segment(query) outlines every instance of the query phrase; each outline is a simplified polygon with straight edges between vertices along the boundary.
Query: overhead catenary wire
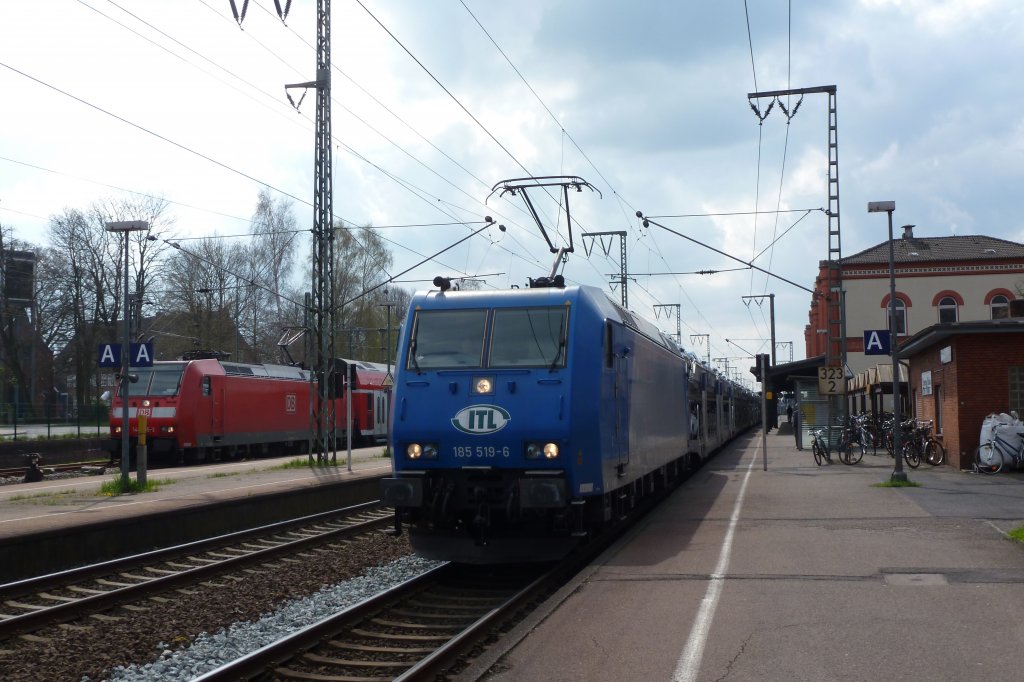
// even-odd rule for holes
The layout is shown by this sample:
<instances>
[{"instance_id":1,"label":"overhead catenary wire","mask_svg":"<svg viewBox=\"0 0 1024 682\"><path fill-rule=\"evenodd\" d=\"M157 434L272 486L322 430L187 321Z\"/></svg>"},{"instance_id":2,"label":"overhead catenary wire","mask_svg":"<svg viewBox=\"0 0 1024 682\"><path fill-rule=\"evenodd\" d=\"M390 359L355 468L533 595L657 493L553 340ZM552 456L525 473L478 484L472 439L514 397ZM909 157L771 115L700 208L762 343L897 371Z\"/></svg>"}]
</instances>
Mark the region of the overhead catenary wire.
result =
<instances>
[{"instance_id":1,"label":"overhead catenary wire","mask_svg":"<svg viewBox=\"0 0 1024 682\"><path fill-rule=\"evenodd\" d=\"M656 258L650 258L649 260L656 260L658 259L665 260L665 254L658 247L656 238L661 236L657 234L657 230L653 232L649 232L646 236L631 239L629 243L631 252L635 251L639 252L642 246L651 250L651 256L653 257L656 253ZM563 133L566 138L566 142L572 141L571 142L582 155L590 161L579 144L560 126L560 129L564 131ZM616 193L616 200L620 208L620 209L628 204L622 196ZM644 254L640 253L637 258L637 262L643 262L644 258ZM602 178L604 180L604 175L600 173L596 166L591 161L591 164ZM518 254L514 254L510 251L510 256L514 258L518 258ZM371 226L375 229L383 228L385 226ZM429 197L424 197L424 202L430 201ZM442 195L448 193L443 191ZM671 270L673 268L666 268L667 270ZM257 6L263 9L258 3ZM422 250L425 252L430 252L427 250ZM525 251L520 251L520 253L525 253ZM756 262L756 256L753 260ZM509 244L506 241L506 246ZM485 121L488 119L481 119ZM509 236L513 236L511 233ZM489 245L488 248L492 248Z\"/></svg>"},{"instance_id":2,"label":"overhead catenary wire","mask_svg":"<svg viewBox=\"0 0 1024 682\"><path fill-rule=\"evenodd\" d=\"M713 251L750 267L812 294L815 293L811 289L773 273L751 263L744 261L721 250L672 229L649 218L645 218L639 211L637 217L641 219L646 223L655 225L671 233L700 245Z\"/></svg>"},{"instance_id":3,"label":"overhead catenary wire","mask_svg":"<svg viewBox=\"0 0 1024 682\"><path fill-rule=\"evenodd\" d=\"M100 112L145 133L229 171L275 191L282 195L308 206L313 204L308 200L302 199L292 194L254 177L240 170L180 143L96 105L22 71L0 61L0 65L47 88L51 89L84 105Z\"/></svg>"},{"instance_id":4,"label":"overhead catenary wire","mask_svg":"<svg viewBox=\"0 0 1024 682\"><path fill-rule=\"evenodd\" d=\"M142 19L136 15L128 12L119 6L111 0L109 0L112 4L142 23L173 41L178 45L208 62L220 68L230 75L270 98L274 101L278 101L277 99L246 80L222 67L212 60L207 58L197 51L186 45L182 42L174 38L168 34L162 31L149 22ZM181 59L180 55L175 55L164 47L151 40L123 23L118 21L112 17L101 12L80 0L78 2L91 9L125 29L131 31L137 35L158 47ZM393 180L398 181L400 185L409 188L409 184L402 181L392 174L387 172L377 164L372 163L364 156L360 154L346 144L344 145L345 150L361 160L368 163L387 175ZM283 192L279 189L274 187L268 183L262 183L266 186L274 191L283 193L287 196L307 205L311 205L311 202L302 200ZM278 55L261 43L252 38L256 43L275 56L280 62L285 63ZM355 118L375 132L379 132L374 127L369 125L366 121L355 115L353 112L349 111ZM394 144L387 136L380 134L383 138ZM442 201L440 198L434 197L438 202ZM205 2L203 4L212 10ZM397 148L402 149L400 146L396 145ZM410 158L416 159L410 155ZM449 182L454 187L456 186ZM455 216L451 216L450 217L455 218ZM343 107L347 110L347 107ZM294 119L290 119L292 122Z\"/></svg>"},{"instance_id":5,"label":"overhead catenary wire","mask_svg":"<svg viewBox=\"0 0 1024 682\"><path fill-rule=\"evenodd\" d=\"M472 11L464 2L460 0L460 3L482 31L558 127L561 133L562 140L568 139L587 162L595 171L609 189L623 215L628 227L630 223L623 208L623 203L635 210L625 200L576 141L555 115L522 73ZM690 297L681 284L677 282L680 290L689 301L692 307L706 321L695 302ZM650 238L659 257L666 261L656 240L652 234ZM633 247L627 249L627 254L632 253L640 240L640 235L633 243Z\"/></svg>"},{"instance_id":6,"label":"overhead catenary wire","mask_svg":"<svg viewBox=\"0 0 1024 682\"><path fill-rule=\"evenodd\" d=\"M92 105L84 100L75 97L58 89L58 91L74 98L81 102L82 102L90 106L93 106L104 113L106 113L113 116L117 118L123 122L130 124L128 125L133 125L143 131L156 136L165 141L175 145L185 150L198 155L210 161L218 164L227 169L240 174L249 179L258 182L260 182L251 176L231 167L226 164L225 164L193 150L185 146L175 142L164 136L162 136L144 127L134 124L126 119L125 119L103 109L99 107L95 107L95 105ZM306 201L275 187L272 185L268 183L263 182L261 184L277 192L294 200L304 204L309 205L310 202ZM107 15L103 15L105 16L124 28L128 30L132 30L134 33L138 34L138 32L131 29L125 25L121 22L118 22L112 18ZM191 49L186 46L180 41L175 40L176 43L184 48L189 50L194 53L198 55L199 53L196 51ZM363 157L350 148L346 148L348 152L355 154L357 157L364 158L365 161L365 157ZM159 30L152 26L154 25L147 23L149 22L142 22L154 29ZM81 3L85 6L96 11L95 9L88 5L84 3ZM161 34L166 36L170 38L167 34L161 31ZM167 49L163 47L158 45L160 48L165 50ZM402 182L398 184L402 184L408 188L408 185L404 185ZM139 18L135 15L131 15L133 16L137 19ZM233 74L231 74L232 76L237 77L237 75ZM113 3L115 7L119 6ZM210 60L206 60L212 62L210 63L214 63ZM173 38L170 39L174 40ZM385 30L387 30L386 27ZM226 72L229 73L231 72Z\"/></svg>"}]
</instances>

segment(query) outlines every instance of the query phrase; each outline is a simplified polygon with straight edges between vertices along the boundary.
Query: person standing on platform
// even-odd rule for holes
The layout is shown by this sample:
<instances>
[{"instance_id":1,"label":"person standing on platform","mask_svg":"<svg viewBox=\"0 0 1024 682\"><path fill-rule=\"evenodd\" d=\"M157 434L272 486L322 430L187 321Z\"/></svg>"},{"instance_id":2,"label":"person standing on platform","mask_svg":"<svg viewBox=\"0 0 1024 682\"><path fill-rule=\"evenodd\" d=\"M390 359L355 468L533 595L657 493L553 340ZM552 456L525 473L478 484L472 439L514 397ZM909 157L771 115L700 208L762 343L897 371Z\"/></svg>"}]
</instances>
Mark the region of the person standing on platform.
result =
<instances>
[{"instance_id":1,"label":"person standing on platform","mask_svg":"<svg viewBox=\"0 0 1024 682\"><path fill-rule=\"evenodd\" d=\"M799 410L794 410L792 417L792 423L795 441L797 450L802 450L801 434L800 429L800 414Z\"/></svg>"}]
</instances>

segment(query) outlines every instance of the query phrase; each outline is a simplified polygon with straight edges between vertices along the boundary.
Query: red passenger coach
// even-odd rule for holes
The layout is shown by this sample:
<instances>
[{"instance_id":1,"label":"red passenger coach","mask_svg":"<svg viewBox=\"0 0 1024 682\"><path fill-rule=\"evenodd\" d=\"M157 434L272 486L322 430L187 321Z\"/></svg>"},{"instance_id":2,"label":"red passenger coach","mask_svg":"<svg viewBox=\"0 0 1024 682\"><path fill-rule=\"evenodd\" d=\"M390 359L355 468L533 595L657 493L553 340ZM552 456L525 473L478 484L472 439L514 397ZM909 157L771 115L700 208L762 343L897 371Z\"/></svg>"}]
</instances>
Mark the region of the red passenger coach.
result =
<instances>
[{"instance_id":1,"label":"red passenger coach","mask_svg":"<svg viewBox=\"0 0 1024 682\"><path fill-rule=\"evenodd\" d=\"M346 360L355 376L352 385L352 422L353 444L368 445L377 442L382 442L386 439L388 414L388 392L389 386L385 386L386 380L389 376L388 367L382 364L352 360ZM346 422L345 396L338 401L337 422L343 426Z\"/></svg>"},{"instance_id":2,"label":"red passenger coach","mask_svg":"<svg viewBox=\"0 0 1024 682\"><path fill-rule=\"evenodd\" d=\"M135 455L138 438L139 416L145 415L149 459L154 462L178 463L307 453L310 436L310 372L295 366L233 363L216 359L157 361L153 366L132 371L139 379L129 384L129 434L132 460ZM386 436L387 400L382 384L387 373L383 365L345 360L355 381L351 387L353 444L369 444ZM111 404L110 437L105 446L115 460L121 453L122 400L117 396ZM338 446L346 443L347 406L344 399L349 389L339 377L334 409Z\"/></svg>"}]
</instances>

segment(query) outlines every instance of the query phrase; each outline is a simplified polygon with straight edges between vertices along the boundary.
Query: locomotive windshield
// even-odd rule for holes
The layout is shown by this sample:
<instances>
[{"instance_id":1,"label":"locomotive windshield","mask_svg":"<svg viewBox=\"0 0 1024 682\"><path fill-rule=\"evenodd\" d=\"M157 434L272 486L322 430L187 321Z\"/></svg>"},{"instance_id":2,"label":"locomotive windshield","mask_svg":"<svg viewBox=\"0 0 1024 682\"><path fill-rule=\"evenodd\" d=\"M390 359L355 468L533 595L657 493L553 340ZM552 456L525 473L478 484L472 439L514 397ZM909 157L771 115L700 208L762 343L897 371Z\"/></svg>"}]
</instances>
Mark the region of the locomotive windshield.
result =
<instances>
[{"instance_id":1,"label":"locomotive windshield","mask_svg":"<svg viewBox=\"0 0 1024 682\"><path fill-rule=\"evenodd\" d=\"M566 343L568 310L564 305L558 307L497 309L492 312L489 359L487 366L493 368L533 367L561 367L566 365ZM407 360L407 368L416 371L436 369L471 369L483 367L484 340L488 311L481 310L425 310L417 313L414 331Z\"/></svg>"},{"instance_id":2,"label":"locomotive windshield","mask_svg":"<svg viewBox=\"0 0 1024 682\"><path fill-rule=\"evenodd\" d=\"M130 373L138 375L138 382L129 383L129 396L174 396L178 394L179 388L185 365L183 362L170 364L136 368Z\"/></svg>"},{"instance_id":3,"label":"locomotive windshield","mask_svg":"<svg viewBox=\"0 0 1024 682\"><path fill-rule=\"evenodd\" d=\"M450 368L481 368L486 310L474 310L437 310L421 311L417 314L414 332L411 340L407 368L415 370Z\"/></svg>"},{"instance_id":4,"label":"locomotive windshield","mask_svg":"<svg viewBox=\"0 0 1024 682\"><path fill-rule=\"evenodd\" d=\"M495 368L533 366L549 366L553 368L565 365L566 351L567 307L555 307L520 309L495 309L493 325L489 366Z\"/></svg>"}]
</instances>

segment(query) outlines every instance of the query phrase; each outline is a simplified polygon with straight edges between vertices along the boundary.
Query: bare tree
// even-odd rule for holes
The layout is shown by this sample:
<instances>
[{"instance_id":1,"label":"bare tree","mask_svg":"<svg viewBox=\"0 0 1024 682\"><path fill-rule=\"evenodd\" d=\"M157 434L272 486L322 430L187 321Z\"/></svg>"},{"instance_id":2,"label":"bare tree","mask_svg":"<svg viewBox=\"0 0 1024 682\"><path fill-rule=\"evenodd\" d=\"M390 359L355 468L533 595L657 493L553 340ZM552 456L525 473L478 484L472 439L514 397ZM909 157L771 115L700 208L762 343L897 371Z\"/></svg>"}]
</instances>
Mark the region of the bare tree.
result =
<instances>
[{"instance_id":1,"label":"bare tree","mask_svg":"<svg viewBox=\"0 0 1024 682\"><path fill-rule=\"evenodd\" d=\"M113 326L119 307L120 297L116 296L117 270L114 262L117 252L111 250L109 236L84 213L76 209L65 209L63 213L51 216L49 221L50 259L54 266L50 286L59 293L61 305L73 330L63 371L73 375L76 404L89 404L98 392L99 384L95 383L96 393L91 389L96 372L95 349L100 340L113 340Z\"/></svg>"},{"instance_id":2,"label":"bare tree","mask_svg":"<svg viewBox=\"0 0 1024 682\"><path fill-rule=\"evenodd\" d=\"M148 195L133 195L129 197L113 197L102 199L93 204L90 210L90 221L105 229L105 222L131 220L145 221L149 226L148 231L132 232L129 237L129 249L138 256L129 259L131 271L129 275L131 295L132 316L139 320L155 304L155 300L146 296L151 284L159 282L162 272L162 266L169 244L166 240L173 237L174 217L167 214L168 202L162 198ZM115 245L119 254L118 265L118 281L123 283L123 274L120 270L124 262L124 240L116 236ZM116 287L114 298L118 314L127 307L120 299L123 295L120 287Z\"/></svg>"},{"instance_id":3,"label":"bare tree","mask_svg":"<svg viewBox=\"0 0 1024 682\"><path fill-rule=\"evenodd\" d=\"M275 202L266 188L259 192L257 205L252 222L253 245L263 280L273 292L281 292L285 289L296 260L296 249L297 221L292 212L293 208L292 202L282 198ZM274 303L279 316L283 303L279 297L275 297Z\"/></svg>"},{"instance_id":4,"label":"bare tree","mask_svg":"<svg viewBox=\"0 0 1024 682\"><path fill-rule=\"evenodd\" d=\"M148 333L156 335L173 334L191 337L191 345L196 349L221 351L237 358L242 352L238 321L241 316L242 304L249 289L247 281L240 273L246 269L247 257L245 246L216 237L211 237L189 243L170 254L163 264L163 280L165 288L160 299L166 310L182 313L172 321L174 330L151 328ZM181 343L167 342L174 347L182 347Z\"/></svg>"},{"instance_id":5,"label":"bare tree","mask_svg":"<svg viewBox=\"0 0 1024 682\"><path fill-rule=\"evenodd\" d=\"M389 295L387 284L393 256L380 238L369 225L359 228L346 228L342 226L336 229L335 258L335 290L337 330L339 334L336 345L338 353L349 358L385 362L387 351L382 334L386 330L388 312L385 304L395 302L395 296L402 290L393 288Z\"/></svg>"},{"instance_id":6,"label":"bare tree","mask_svg":"<svg viewBox=\"0 0 1024 682\"><path fill-rule=\"evenodd\" d=\"M54 298L74 333L66 342L68 346L66 373L74 375L75 397L79 405L91 403L104 387L96 368L95 350L99 342L116 340L117 322L123 319L128 306L123 293L125 240L120 235L106 232L106 222L125 220L144 220L150 224L149 232L131 233L128 246L136 257L130 259L133 298L139 305L136 315L141 316L141 307L151 280L158 281L163 251L167 246L149 238L168 234L174 220L165 214L168 202L155 197L134 195L128 198L107 198L94 203L87 212L67 207L62 213L49 217L50 248L47 252Z\"/></svg>"},{"instance_id":7,"label":"bare tree","mask_svg":"<svg viewBox=\"0 0 1024 682\"><path fill-rule=\"evenodd\" d=\"M63 253L50 248L45 248L37 250L35 293L36 322L37 330L44 344L55 353L59 354L71 343L76 331L75 320L75 309L70 300L68 288L69 283L67 275L69 264Z\"/></svg>"},{"instance_id":8,"label":"bare tree","mask_svg":"<svg viewBox=\"0 0 1024 682\"><path fill-rule=\"evenodd\" d=\"M259 192L257 205L252 219L251 230L254 238L247 252L245 275L249 287L244 314L250 325L252 343L257 356L253 359L277 357L277 345L283 327L303 325L302 296L291 283L295 267L297 249L303 244L294 214L292 202L283 198L275 201L265 187Z\"/></svg>"}]
</instances>

